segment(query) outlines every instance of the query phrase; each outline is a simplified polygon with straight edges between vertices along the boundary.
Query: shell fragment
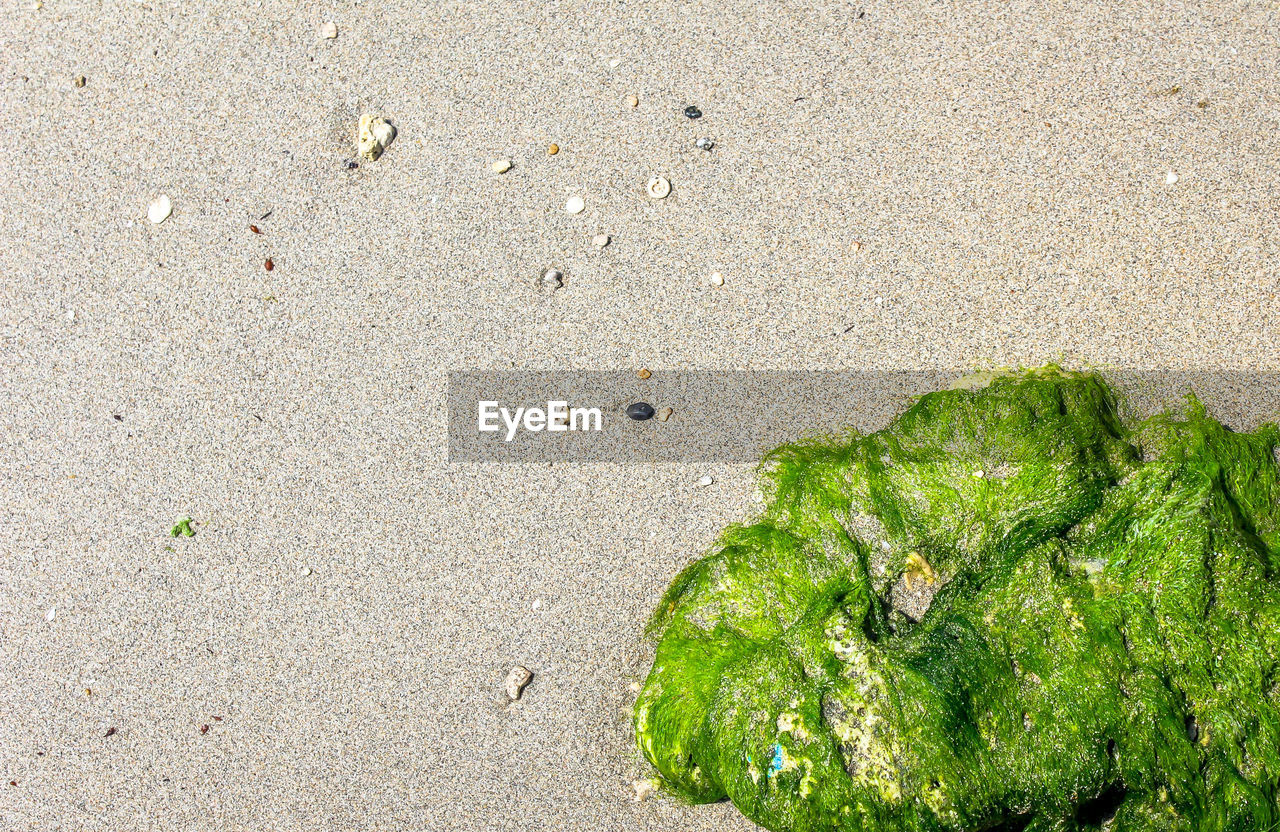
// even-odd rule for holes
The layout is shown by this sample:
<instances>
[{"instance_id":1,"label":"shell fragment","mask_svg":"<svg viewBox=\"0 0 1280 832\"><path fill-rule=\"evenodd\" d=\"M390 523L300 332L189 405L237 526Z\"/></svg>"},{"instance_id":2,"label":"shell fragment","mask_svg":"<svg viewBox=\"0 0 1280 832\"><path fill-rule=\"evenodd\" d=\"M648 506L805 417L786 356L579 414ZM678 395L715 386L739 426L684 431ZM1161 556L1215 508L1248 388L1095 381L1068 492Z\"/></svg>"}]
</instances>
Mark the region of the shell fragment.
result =
<instances>
[{"instance_id":1,"label":"shell fragment","mask_svg":"<svg viewBox=\"0 0 1280 832\"><path fill-rule=\"evenodd\" d=\"M671 193L671 184L665 177L654 177L649 180L646 187L646 192L651 198L658 199L664 199Z\"/></svg>"},{"instance_id":2,"label":"shell fragment","mask_svg":"<svg viewBox=\"0 0 1280 832\"><path fill-rule=\"evenodd\" d=\"M376 161L382 154L396 136L396 129L382 117L366 114L359 120L358 137L358 150L360 156L370 161Z\"/></svg>"},{"instance_id":3,"label":"shell fragment","mask_svg":"<svg viewBox=\"0 0 1280 832\"><path fill-rule=\"evenodd\" d=\"M575 196L568 199L563 209L570 214L581 214L585 209L585 200L581 197Z\"/></svg>"},{"instance_id":4,"label":"shell fragment","mask_svg":"<svg viewBox=\"0 0 1280 832\"><path fill-rule=\"evenodd\" d=\"M173 208L172 202L167 195L161 194L150 203L148 207L147 214L148 220L155 224L163 223L172 214Z\"/></svg>"}]
</instances>

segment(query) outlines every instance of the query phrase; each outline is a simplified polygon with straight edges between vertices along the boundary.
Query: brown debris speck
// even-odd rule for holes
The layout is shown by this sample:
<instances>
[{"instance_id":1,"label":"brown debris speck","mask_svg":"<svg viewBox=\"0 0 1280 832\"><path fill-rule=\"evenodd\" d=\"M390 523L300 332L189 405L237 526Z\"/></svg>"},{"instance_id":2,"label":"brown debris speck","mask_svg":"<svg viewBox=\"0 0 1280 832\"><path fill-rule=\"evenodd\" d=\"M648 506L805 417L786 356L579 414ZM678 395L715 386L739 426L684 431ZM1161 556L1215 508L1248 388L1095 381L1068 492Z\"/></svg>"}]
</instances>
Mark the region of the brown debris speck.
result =
<instances>
[{"instance_id":1,"label":"brown debris speck","mask_svg":"<svg viewBox=\"0 0 1280 832\"><path fill-rule=\"evenodd\" d=\"M249 228L253 234L262 234L262 232L258 226L250 224Z\"/></svg>"},{"instance_id":2,"label":"brown debris speck","mask_svg":"<svg viewBox=\"0 0 1280 832\"><path fill-rule=\"evenodd\" d=\"M104 736L109 737L117 733L117 728L113 726L108 728Z\"/></svg>"},{"instance_id":3,"label":"brown debris speck","mask_svg":"<svg viewBox=\"0 0 1280 832\"><path fill-rule=\"evenodd\" d=\"M207 724L201 725L200 732L202 735L207 734L211 727Z\"/></svg>"},{"instance_id":4,"label":"brown debris speck","mask_svg":"<svg viewBox=\"0 0 1280 832\"><path fill-rule=\"evenodd\" d=\"M266 271L272 271L274 268L274 264L272 258L267 258L264 263L264 267Z\"/></svg>"}]
</instances>

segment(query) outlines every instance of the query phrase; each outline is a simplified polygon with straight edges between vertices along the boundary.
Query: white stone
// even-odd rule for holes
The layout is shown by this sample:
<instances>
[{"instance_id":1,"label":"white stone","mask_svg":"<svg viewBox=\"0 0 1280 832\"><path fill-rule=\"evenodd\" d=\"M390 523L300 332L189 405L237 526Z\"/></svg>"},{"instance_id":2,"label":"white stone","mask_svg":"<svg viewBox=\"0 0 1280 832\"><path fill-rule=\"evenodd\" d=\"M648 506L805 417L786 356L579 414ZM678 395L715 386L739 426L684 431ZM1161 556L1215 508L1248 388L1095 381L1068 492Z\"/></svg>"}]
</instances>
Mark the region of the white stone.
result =
<instances>
[{"instance_id":1,"label":"white stone","mask_svg":"<svg viewBox=\"0 0 1280 832\"><path fill-rule=\"evenodd\" d=\"M720 271L711 272L710 279L711 284L715 286L723 286L725 282L725 278Z\"/></svg>"},{"instance_id":2,"label":"white stone","mask_svg":"<svg viewBox=\"0 0 1280 832\"><path fill-rule=\"evenodd\" d=\"M1179 178L1177 174L1173 171L1169 171L1166 173L1165 180L1166 184L1172 185L1177 183Z\"/></svg>"},{"instance_id":3,"label":"white stone","mask_svg":"<svg viewBox=\"0 0 1280 832\"><path fill-rule=\"evenodd\" d=\"M671 191L671 184L665 177L654 177L649 180L646 187L646 191L651 198L658 199L662 199L668 196Z\"/></svg>"},{"instance_id":4,"label":"white stone","mask_svg":"<svg viewBox=\"0 0 1280 832\"><path fill-rule=\"evenodd\" d=\"M370 161L376 161L396 137L396 129L382 117L366 114L360 118L358 129L358 151L360 156Z\"/></svg>"},{"instance_id":5,"label":"white stone","mask_svg":"<svg viewBox=\"0 0 1280 832\"><path fill-rule=\"evenodd\" d=\"M585 200L581 197L575 196L568 199L563 209L568 213L574 215L582 213L585 209Z\"/></svg>"},{"instance_id":6,"label":"white stone","mask_svg":"<svg viewBox=\"0 0 1280 832\"><path fill-rule=\"evenodd\" d=\"M711 475L703 475L698 481L698 485L701 487L705 487L709 486L713 484L715 480Z\"/></svg>"},{"instance_id":7,"label":"white stone","mask_svg":"<svg viewBox=\"0 0 1280 832\"><path fill-rule=\"evenodd\" d=\"M45 615L45 619L47 622L51 622L55 619L56 615L56 605L47 611Z\"/></svg>"},{"instance_id":8,"label":"white stone","mask_svg":"<svg viewBox=\"0 0 1280 832\"><path fill-rule=\"evenodd\" d=\"M167 195L161 194L150 203L148 207L147 214L149 221L155 224L162 223L172 215L173 207L172 202Z\"/></svg>"},{"instance_id":9,"label":"white stone","mask_svg":"<svg viewBox=\"0 0 1280 832\"><path fill-rule=\"evenodd\" d=\"M320 37L323 39L336 39L338 35L337 25L333 22L326 22L321 26L320 33Z\"/></svg>"},{"instance_id":10,"label":"white stone","mask_svg":"<svg viewBox=\"0 0 1280 832\"><path fill-rule=\"evenodd\" d=\"M512 161L509 159L500 159L493 162L491 166L492 171L496 174L502 174L508 171L512 168Z\"/></svg>"},{"instance_id":11,"label":"white stone","mask_svg":"<svg viewBox=\"0 0 1280 832\"><path fill-rule=\"evenodd\" d=\"M609 235L605 234L598 234L593 237L592 242L597 248L603 248L609 245L611 239Z\"/></svg>"},{"instance_id":12,"label":"white stone","mask_svg":"<svg viewBox=\"0 0 1280 832\"><path fill-rule=\"evenodd\" d=\"M516 666L508 673L504 683L504 688L509 699L515 701L521 698L523 690L533 678L533 673L523 666Z\"/></svg>"}]
</instances>

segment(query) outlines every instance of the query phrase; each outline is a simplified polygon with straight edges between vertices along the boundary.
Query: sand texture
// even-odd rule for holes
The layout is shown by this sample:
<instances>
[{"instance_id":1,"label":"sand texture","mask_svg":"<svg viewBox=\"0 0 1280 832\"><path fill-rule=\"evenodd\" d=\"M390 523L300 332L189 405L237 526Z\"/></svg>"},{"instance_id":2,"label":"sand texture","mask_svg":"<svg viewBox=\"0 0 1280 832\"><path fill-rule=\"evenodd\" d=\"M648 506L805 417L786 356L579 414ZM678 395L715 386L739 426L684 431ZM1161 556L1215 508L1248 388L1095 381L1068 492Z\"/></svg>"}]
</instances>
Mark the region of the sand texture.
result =
<instances>
[{"instance_id":1,"label":"sand texture","mask_svg":"<svg viewBox=\"0 0 1280 832\"><path fill-rule=\"evenodd\" d=\"M1191 4L716 2L228 2L8 0L0 15L0 830L749 830L732 807L631 800L638 768L627 714L648 658L639 629L669 580L753 503L746 465L460 465L446 462L446 374L450 369L927 370L1055 361L1074 366L1250 373L1276 369L1280 205L1280 12L1274 3ZM383 115L398 133L376 162L357 157L356 125L363 114ZM536 674L518 703L508 704L502 681L516 663ZM545 268L563 271L562 289L534 287ZM173 213L155 225L147 207L163 193ZM672 183L665 200L645 194L658 175ZM168 535L188 515L196 536Z\"/></svg>"}]
</instances>

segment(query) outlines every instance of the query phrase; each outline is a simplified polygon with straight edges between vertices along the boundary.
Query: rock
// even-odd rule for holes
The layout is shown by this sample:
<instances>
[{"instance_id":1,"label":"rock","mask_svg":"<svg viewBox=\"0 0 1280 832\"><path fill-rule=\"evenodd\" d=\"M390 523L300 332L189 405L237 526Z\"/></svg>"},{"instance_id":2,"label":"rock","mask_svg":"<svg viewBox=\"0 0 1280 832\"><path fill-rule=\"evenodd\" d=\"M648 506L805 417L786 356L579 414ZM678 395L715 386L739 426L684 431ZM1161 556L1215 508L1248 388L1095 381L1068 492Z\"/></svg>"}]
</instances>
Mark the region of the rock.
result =
<instances>
[{"instance_id":1,"label":"rock","mask_svg":"<svg viewBox=\"0 0 1280 832\"><path fill-rule=\"evenodd\" d=\"M708 137L703 137L695 140L695 145L697 148L709 151L713 148L715 144L714 140Z\"/></svg>"},{"instance_id":2,"label":"rock","mask_svg":"<svg viewBox=\"0 0 1280 832\"><path fill-rule=\"evenodd\" d=\"M725 282L725 278L721 272L717 271L711 273L709 280L712 285L717 286L723 286Z\"/></svg>"},{"instance_id":3,"label":"rock","mask_svg":"<svg viewBox=\"0 0 1280 832\"><path fill-rule=\"evenodd\" d=\"M337 25L333 22L326 22L321 26L319 34L322 39L336 39L338 35Z\"/></svg>"},{"instance_id":4,"label":"rock","mask_svg":"<svg viewBox=\"0 0 1280 832\"><path fill-rule=\"evenodd\" d=\"M73 79L73 83L76 88L82 88L86 86L87 80L84 75L78 75Z\"/></svg>"},{"instance_id":5,"label":"rock","mask_svg":"<svg viewBox=\"0 0 1280 832\"><path fill-rule=\"evenodd\" d=\"M548 146L547 154L553 156L558 154L560 150L559 144L553 143Z\"/></svg>"},{"instance_id":6,"label":"rock","mask_svg":"<svg viewBox=\"0 0 1280 832\"><path fill-rule=\"evenodd\" d=\"M706 487L711 485L715 482L714 478L710 475L703 475L698 481L698 485L701 487Z\"/></svg>"},{"instance_id":7,"label":"rock","mask_svg":"<svg viewBox=\"0 0 1280 832\"><path fill-rule=\"evenodd\" d=\"M646 368L641 368L637 373L638 377L643 380L646 380L650 378L652 374L651 371Z\"/></svg>"},{"instance_id":8,"label":"rock","mask_svg":"<svg viewBox=\"0 0 1280 832\"><path fill-rule=\"evenodd\" d=\"M685 107L684 114L688 119L697 119L703 116L701 109L693 105Z\"/></svg>"},{"instance_id":9,"label":"rock","mask_svg":"<svg viewBox=\"0 0 1280 832\"><path fill-rule=\"evenodd\" d=\"M524 666L517 665L508 673L504 682L504 688L509 700L516 701L520 699L524 688L533 680L533 673Z\"/></svg>"},{"instance_id":10,"label":"rock","mask_svg":"<svg viewBox=\"0 0 1280 832\"><path fill-rule=\"evenodd\" d=\"M611 241L610 235L605 234L598 234L593 237L592 242L597 248L603 248L609 245Z\"/></svg>"},{"instance_id":11,"label":"rock","mask_svg":"<svg viewBox=\"0 0 1280 832\"><path fill-rule=\"evenodd\" d=\"M1166 185L1172 185L1177 183L1179 179L1178 175L1173 171L1168 171L1165 178Z\"/></svg>"},{"instance_id":12,"label":"rock","mask_svg":"<svg viewBox=\"0 0 1280 832\"><path fill-rule=\"evenodd\" d=\"M637 402L628 406L625 411L627 416L633 420L640 421L645 421L651 419L655 414L654 408L649 404L645 402Z\"/></svg>"},{"instance_id":13,"label":"rock","mask_svg":"<svg viewBox=\"0 0 1280 832\"><path fill-rule=\"evenodd\" d=\"M635 95L629 95L626 100L628 106L633 107L637 107L639 103L639 98Z\"/></svg>"},{"instance_id":14,"label":"rock","mask_svg":"<svg viewBox=\"0 0 1280 832\"><path fill-rule=\"evenodd\" d=\"M582 213L585 209L585 200L581 197L575 196L569 198L565 204L564 209L567 213L574 215Z\"/></svg>"},{"instance_id":15,"label":"rock","mask_svg":"<svg viewBox=\"0 0 1280 832\"><path fill-rule=\"evenodd\" d=\"M496 174L502 174L508 171L512 168L512 161L509 159L500 159L491 163L491 170Z\"/></svg>"},{"instance_id":16,"label":"rock","mask_svg":"<svg viewBox=\"0 0 1280 832\"><path fill-rule=\"evenodd\" d=\"M167 195L162 194L155 199L149 204L147 212L147 217L149 221L155 224L162 223L172 215L173 207L172 202Z\"/></svg>"},{"instance_id":17,"label":"rock","mask_svg":"<svg viewBox=\"0 0 1280 832\"><path fill-rule=\"evenodd\" d=\"M358 151L360 156L370 161L376 161L395 138L397 133L396 129L382 117L366 114L359 120L358 135Z\"/></svg>"},{"instance_id":18,"label":"rock","mask_svg":"<svg viewBox=\"0 0 1280 832\"><path fill-rule=\"evenodd\" d=\"M665 423L673 415L674 411L672 407L665 407L658 411L655 418L659 421Z\"/></svg>"}]
</instances>

